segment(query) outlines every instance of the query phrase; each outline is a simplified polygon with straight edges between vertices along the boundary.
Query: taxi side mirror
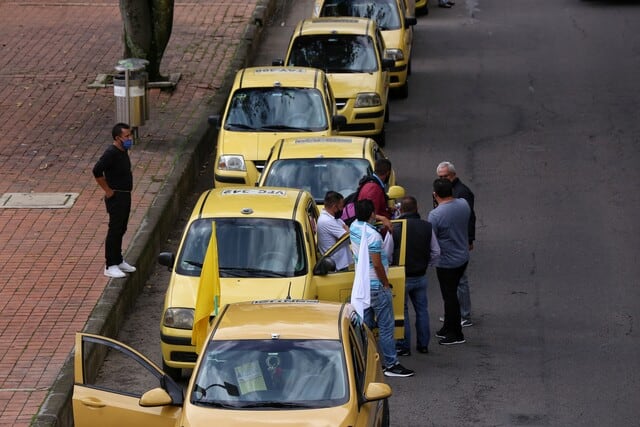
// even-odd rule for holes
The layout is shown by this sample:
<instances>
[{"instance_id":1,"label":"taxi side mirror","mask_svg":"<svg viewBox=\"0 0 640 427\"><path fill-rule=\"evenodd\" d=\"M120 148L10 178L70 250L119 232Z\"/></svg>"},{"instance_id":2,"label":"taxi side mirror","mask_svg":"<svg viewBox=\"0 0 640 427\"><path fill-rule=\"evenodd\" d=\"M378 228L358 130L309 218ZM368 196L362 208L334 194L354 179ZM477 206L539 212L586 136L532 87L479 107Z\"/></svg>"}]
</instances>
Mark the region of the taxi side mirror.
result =
<instances>
[{"instance_id":1,"label":"taxi side mirror","mask_svg":"<svg viewBox=\"0 0 640 427\"><path fill-rule=\"evenodd\" d=\"M328 273L336 271L336 266L334 261L330 257L326 256L321 258L314 268L312 273L315 275L327 275Z\"/></svg>"},{"instance_id":2,"label":"taxi side mirror","mask_svg":"<svg viewBox=\"0 0 640 427\"><path fill-rule=\"evenodd\" d=\"M395 65L395 60L390 58L383 58L382 61L382 65L381 67L383 71L388 71L394 67Z\"/></svg>"},{"instance_id":3,"label":"taxi side mirror","mask_svg":"<svg viewBox=\"0 0 640 427\"><path fill-rule=\"evenodd\" d=\"M336 130L339 130L347 125L347 120L345 116L339 115L334 115L332 118L332 128Z\"/></svg>"},{"instance_id":4,"label":"taxi side mirror","mask_svg":"<svg viewBox=\"0 0 640 427\"><path fill-rule=\"evenodd\" d=\"M163 252L159 254L157 259L159 264L167 267L170 272L173 268L175 261L175 255L171 252Z\"/></svg>"}]
</instances>

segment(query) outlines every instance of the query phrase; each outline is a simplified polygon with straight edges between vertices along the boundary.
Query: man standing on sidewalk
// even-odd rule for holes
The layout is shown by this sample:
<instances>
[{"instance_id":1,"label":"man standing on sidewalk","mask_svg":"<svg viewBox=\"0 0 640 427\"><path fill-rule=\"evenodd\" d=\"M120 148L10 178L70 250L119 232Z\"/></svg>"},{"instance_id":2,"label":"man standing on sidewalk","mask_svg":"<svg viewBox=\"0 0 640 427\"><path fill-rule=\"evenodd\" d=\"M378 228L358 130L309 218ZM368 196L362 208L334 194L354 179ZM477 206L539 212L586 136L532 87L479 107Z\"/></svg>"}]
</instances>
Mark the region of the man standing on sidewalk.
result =
<instances>
[{"instance_id":1,"label":"man standing on sidewalk","mask_svg":"<svg viewBox=\"0 0 640 427\"><path fill-rule=\"evenodd\" d=\"M467 231L470 213L470 208L466 200L453 197L451 181L445 178L439 178L434 181L433 187L434 191L433 195L437 203L437 207L429 213L428 218L432 226L441 249L441 255L436 270L444 303L444 325L435 335L440 338L439 344L444 345L460 344L465 342L461 324L460 309L457 293L460 280L464 273L468 263L469 257L468 235Z\"/></svg>"},{"instance_id":2,"label":"man standing on sidewalk","mask_svg":"<svg viewBox=\"0 0 640 427\"><path fill-rule=\"evenodd\" d=\"M436 264L440 256L440 248L430 223L420 218L416 198L412 196L406 196L401 201L399 219L406 219L406 228L405 291L404 314L405 321L404 340L398 340L397 347L398 355L407 356L411 354L410 348L411 344L411 327L408 321L409 317L409 299L412 303L415 313L415 323L417 351L421 353L428 353L428 347L430 339L430 325L429 321L426 271L428 266ZM399 245L401 237L399 228L394 228L394 243Z\"/></svg>"},{"instance_id":3,"label":"man standing on sidewalk","mask_svg":"<svg viewBox=\"0 0 640 427\"><path fill-rule=\"evenodd\" d=\"M104 198L107 212L109 216L108 230L105 243L105 250L106 266L104 270L104 275L113 278L119 278L126 277L126 273L136 272L136 268L125 261L122 255L122 241L127 228L131 206L131 194L133 183L131 164L128 151L133 144L131 129L129 125L122 123L117 123L112 130L113 143L105 151L93 168L93 174L96 181L105 193Z\"/></svg>"},{"instance_id":4,"label":"man standing on sidewalk","mask_svg":"<svg viewBox=\"0 0 640 427\"><path fill-rule=\"evenodd\" d=\"M468 227L468 236L469 250L472 251L475 239L475 228L476 218L474 208L474 193L456 176L456 170L452 162L444 161L437 166L437 174L438 178L445 178L451 181L453 185L453 197L458 198L462 198L466 200L471 210ZM466 271L462 277L458 289L458 297L460 305L461 319L461 323L463 327L473 326L471 318L471 307L469 283Z\"/></svg>"}]
</instances>

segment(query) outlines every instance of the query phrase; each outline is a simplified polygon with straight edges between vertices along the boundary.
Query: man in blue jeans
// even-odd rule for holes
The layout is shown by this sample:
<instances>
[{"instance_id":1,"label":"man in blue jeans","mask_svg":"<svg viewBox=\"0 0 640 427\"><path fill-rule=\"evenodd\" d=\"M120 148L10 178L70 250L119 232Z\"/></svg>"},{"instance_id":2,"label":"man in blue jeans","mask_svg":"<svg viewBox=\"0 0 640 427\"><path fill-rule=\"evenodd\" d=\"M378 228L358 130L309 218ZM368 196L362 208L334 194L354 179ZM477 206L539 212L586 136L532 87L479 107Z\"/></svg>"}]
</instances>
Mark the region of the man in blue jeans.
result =
<instances>
[{"instance_id":1,"label":"man in blue jeans","mask_svg":"<svg viewBox=\"0 0 640 427\"><path fill-rule=\"evenodd\" d=\"M397 342L397 354L403 356L411 355L411 327L409 321L409 299L412 303L415 313L415 322L417 351L421 353L428 353L428 347L430 339L430 328L428 306L426 269L430 265L435 265L440 257L440 248L430 223L422 219L418 212L417 200L412 196L406 196L401 200L400 209L401 214L399 219L406 219L406 226L405 289L404 318L405 318L404 339ZM401 238L401 228L394 228L394 245L399 246ZM394 249L394 254L400 252Z\"/></svg>"},{"instance_id":2,"label":"man in blue jeans","mask_svg":"<svg viewBox=\"0 0 640 427\"><path fill-rule=\"evenodd\" d=\"M364 199L356 202L356 220L350 225L350 233L351 247L357 271L360 245L364 234L368 250L369 260L370 306L364 310L364 321L371 330L378 326L378 344L383 357L384 375L391 377L408 377L414 375L414 371L406 368L399 363L396 352L394 336L395 323L393 310L391 285L388 280L387 272L389 264L386 252L382 250L382 237L374 226L376 219L374 204L370 199Z\"/></svg>"}]
</instances>

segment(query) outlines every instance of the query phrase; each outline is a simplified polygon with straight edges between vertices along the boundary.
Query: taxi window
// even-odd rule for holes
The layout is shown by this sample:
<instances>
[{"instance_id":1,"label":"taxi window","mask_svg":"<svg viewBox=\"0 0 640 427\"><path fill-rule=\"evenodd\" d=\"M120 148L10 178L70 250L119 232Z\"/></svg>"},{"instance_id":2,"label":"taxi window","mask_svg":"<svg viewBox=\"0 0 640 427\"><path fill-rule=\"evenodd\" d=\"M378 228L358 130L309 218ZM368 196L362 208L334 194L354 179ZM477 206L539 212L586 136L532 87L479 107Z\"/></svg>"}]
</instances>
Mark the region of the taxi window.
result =
<instances>
[{"instance_id":1,"label":"taxi window","mask_svg":"<svg viewBox=\"0 0 640 427\"><path fill-rule=\"evenodd\" d=\"M307 271L307 264L304 241L300 224L292 220L255 218L220 218L215 220L218 245L218 260L221 277L291 277L304 275ZM212 219L201 219L191 223L176 264L176 273L184 275L199 277L210 240Z\"/></svg>"},{"instance_id":2,"label":"taxi window","mask_svg":"<svg viewBox=\"0 0 640 427\"><path fill-rule=\"evenodd\" d=\"M403 232L403 227L406 227L406 221L393 221L392 226L393 224L393 231L394 247L393 258L390 264L396 266L400 264L401 250L403 244L402 240Z\"/></svg>"},{"instance_id":3,"label":"taxi window","mask_svg":"<svg viewBox=\"0 0 640 427\"><path fill-rule=\"evenodd\" d=\"M288 65L293 66L304 66L322 69L330 73L354 73L373 72L378 70L378 63L374 44L371 38L363 35L335 34L320 34L297 37L292 45Z\"/></svg>"},{"instance_id":4,"label":"taxi window","mask_svg":"<svg viewBox=\"0 0 640 427\"><path fill-rule=\"evenodd\" d=\"M320 16L350 16L368 18L375 21L380 30L396 30L401 28L401 19L396 0L326 0L320 12Z\"/></svg>"},{"instance_id":5,"label":"taxi window","mask_svg":"<svg viewBox=\"0 0 640 427\"><path fill-rule=\"evenodd\" d=\"M227 130L251 132L260 131L319 131L328 129L328 116L323 96L319 90L310 88L280 87L270 87L268 88L258 88L240 89L234 92L223 128Z\"/></svg>"},{"instance_id":6,"label":"taxi window","mask_svg":"<svg viewBox=\"0 0 640 427\"><path fill-rule=\"evenodd\" d=\"M361 177L368 174L371 169L369 162L365 159L351 158L309 158L307 159L281 159L273 162L263 182L265 186L287 187L303 189L311 193L316 203L323 204L326 191L337 191L345 197L357 190L358 183Z\"/></svg>"}]
</instances>

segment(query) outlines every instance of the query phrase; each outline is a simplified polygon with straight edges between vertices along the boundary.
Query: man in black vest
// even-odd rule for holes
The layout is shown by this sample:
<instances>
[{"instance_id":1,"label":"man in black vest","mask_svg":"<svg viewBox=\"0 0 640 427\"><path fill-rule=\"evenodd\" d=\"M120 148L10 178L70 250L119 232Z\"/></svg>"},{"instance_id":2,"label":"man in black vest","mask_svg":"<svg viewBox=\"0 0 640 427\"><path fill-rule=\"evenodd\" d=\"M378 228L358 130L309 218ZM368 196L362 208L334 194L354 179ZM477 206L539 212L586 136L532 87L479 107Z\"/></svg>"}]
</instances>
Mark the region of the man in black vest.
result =
<instances>
[{"instance_id":1,"label":"man in black vest","mask_svg":"<svg viewBox=\"0 0 640 427\"><path fill-rule=\"evenodd\" d=\"M430 265L434 265L440 256L440 248L436 238L433 233L431 224L420 217L416 199L412 196L407 196L402 199L400 206L400 219L407 219L406 241L405 274L405 295L404 312L405 324L403 340L398 340L397 347L398 354L404 356L410 355L411 341L411 329L409 320L409 300L411 300L415 313L415 321L417 349L419 353L428 353L428 348L430 337L430 328L428 308L426 269ZM401 236L399 227L394 227L394 245L399 246Z\"/></svg>"}]
</instances>

